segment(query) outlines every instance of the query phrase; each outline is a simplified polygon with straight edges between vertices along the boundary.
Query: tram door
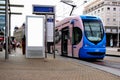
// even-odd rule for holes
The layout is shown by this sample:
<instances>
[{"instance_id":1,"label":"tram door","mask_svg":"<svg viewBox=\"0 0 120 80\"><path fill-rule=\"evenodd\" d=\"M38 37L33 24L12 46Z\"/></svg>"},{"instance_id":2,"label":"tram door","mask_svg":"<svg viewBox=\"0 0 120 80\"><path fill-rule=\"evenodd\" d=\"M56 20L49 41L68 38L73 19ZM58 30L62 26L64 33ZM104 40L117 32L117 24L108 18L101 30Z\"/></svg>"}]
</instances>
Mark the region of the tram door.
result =
<instances>
[{"instance_id":1,"label":"tram door","mask_svg":"<svg viewBox=\"0 0 120 80\"><path fill-rule=\"evenodd\" d=\"M61 52L63 56L67 56L68 52L68 43L69 33L68 35L69 31L68 27L65 28L63 28L62 31L62 35L61 48Z\"/></svg>"}]
</instances>

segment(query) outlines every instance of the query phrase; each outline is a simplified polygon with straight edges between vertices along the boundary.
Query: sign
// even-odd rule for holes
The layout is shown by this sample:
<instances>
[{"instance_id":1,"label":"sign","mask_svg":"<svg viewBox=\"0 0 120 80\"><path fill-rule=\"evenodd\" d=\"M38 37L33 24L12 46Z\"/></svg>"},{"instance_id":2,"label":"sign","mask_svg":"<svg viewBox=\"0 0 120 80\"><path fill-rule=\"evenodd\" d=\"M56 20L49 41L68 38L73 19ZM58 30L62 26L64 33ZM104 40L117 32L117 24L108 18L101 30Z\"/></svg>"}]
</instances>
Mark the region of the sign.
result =
<instances>
[{"instance_id":1,"label":"sign","mask_svg":"<svg viewBox=\"0 0 120 80\"><path fill-rule=\"evenodd\" d=\"M53 38L54 30L53 32L54 28L54 20L53 15L47 15L47 42L53 42Z\"/></svg>"},{"instance_id":2,"label":"sign","mask_svg":"<svg viewBox=\"0 0 120 80\"><path fill-rule=\"evenodd\" d=\"M36 14L54 14L55 13L55 9L54 6L50 6L42 5L33 5L33 13Z\"/></svg>"},{"instance_id":3,"label":"sign","mask_svg":"<svg viewBox=\"0 0 120 80\"><path fill-rule=\"evenodd\" d=\"M41 5L33 5L33 14L42 15L46 16L45 17L45 48L46 46L45 50L46 52L47 48L48 43L46 42L54 42L54 35L55 21L55 6ZM45 54L45 57L47 57L47 54ZM55 44L54 46L54 51L55 49ZM55 52L54 54L54 59L55 57ZM49 45L49 47L50 47L50 46Z\"/></svg>"}]
</instances>

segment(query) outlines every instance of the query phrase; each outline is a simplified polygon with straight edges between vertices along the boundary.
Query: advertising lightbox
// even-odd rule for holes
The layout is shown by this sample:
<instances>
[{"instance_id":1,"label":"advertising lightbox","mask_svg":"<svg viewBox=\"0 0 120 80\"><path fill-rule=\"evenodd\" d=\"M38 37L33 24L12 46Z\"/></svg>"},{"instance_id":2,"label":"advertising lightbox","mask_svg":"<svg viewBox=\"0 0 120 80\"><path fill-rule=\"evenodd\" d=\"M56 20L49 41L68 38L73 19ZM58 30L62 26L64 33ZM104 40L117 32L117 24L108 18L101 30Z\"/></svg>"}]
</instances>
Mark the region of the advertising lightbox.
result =
<instances>
[{"instance_id":1,"label":"advertising lightbox","mask_svg":"<svg viewBox=\"0 0 120 80\"><path fill-rule=\"evenodd\" d=\"M27 22L26 28L25 32L26 30L26 57L29 58L43 58L44 56L45 51L43 50L45 49L44 46L44 17L42 16L27 16L26 19L26 24Z\"/></svg>"}]
</instances>

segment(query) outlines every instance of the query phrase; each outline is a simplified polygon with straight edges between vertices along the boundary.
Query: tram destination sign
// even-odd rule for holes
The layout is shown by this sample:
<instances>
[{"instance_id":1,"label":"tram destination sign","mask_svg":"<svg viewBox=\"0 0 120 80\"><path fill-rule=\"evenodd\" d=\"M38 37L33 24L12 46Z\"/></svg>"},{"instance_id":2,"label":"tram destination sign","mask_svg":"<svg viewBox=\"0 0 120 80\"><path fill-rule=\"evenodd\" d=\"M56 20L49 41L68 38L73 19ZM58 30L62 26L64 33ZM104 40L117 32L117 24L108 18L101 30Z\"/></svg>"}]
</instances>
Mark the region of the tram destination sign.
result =
<instances>
[{"instance_id":1,"label":"tram destination sign","mask_svg":"<svg viewBox=\"0 0 120 80\"><path fill-rule=\"evenodd\" d=\"M33 5L33 14L43 14L41 15L50 14L54 14L55 12L55 7L54 6L50 6L49 4L49 6L43 5Z\"/></svg>"}]
</instances>

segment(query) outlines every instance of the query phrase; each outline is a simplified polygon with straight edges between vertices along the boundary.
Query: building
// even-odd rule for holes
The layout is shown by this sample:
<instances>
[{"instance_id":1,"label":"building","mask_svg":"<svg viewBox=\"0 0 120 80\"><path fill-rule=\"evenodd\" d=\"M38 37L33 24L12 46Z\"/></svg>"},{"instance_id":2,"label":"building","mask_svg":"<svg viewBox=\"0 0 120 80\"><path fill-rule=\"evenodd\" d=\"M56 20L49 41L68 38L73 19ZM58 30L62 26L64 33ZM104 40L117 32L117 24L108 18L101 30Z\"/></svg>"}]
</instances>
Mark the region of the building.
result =
<instances>
[{"instance_id":1,"label":"building","mask_svg":"<svg viewBox=\"0 0 120 80\"><path fill-rule=\"evenodd\" d=\"M0 15L0 42L2 40L3 41L4 40L4 36L5 24L5 15L1 14Z\"/></svg>"},{"instance_id":2,"label":"building","mask_svg":"<svg viewBox=\"0 0 120 80\"><path fill-rule=\"evenodd\" d=\"M83 14L88 15L92 15L97 16L101 18L104 26L105 26L106 35L107 39L107 41L106 39L107 43L107 44L105 45L110 46L110 41L112 41L114 46L119 46L120 44L120 35L119 37L120 31L120 27L119 29L120 25L120 0L92 0L90 1L85 4Z\"/></svg>"},{"instance_id":3,"label":"building","mask_svg":"<svg viewBox=\"0 0 120 80\"><path fill-rule=\"evenodd\" d=\"M14 30L13 35L15 38L17 42L21 42L22 38L23 38L25 25L24 23L22 26L18 28L19 27L15 27Z\"/></svg>"}]
</instances>

